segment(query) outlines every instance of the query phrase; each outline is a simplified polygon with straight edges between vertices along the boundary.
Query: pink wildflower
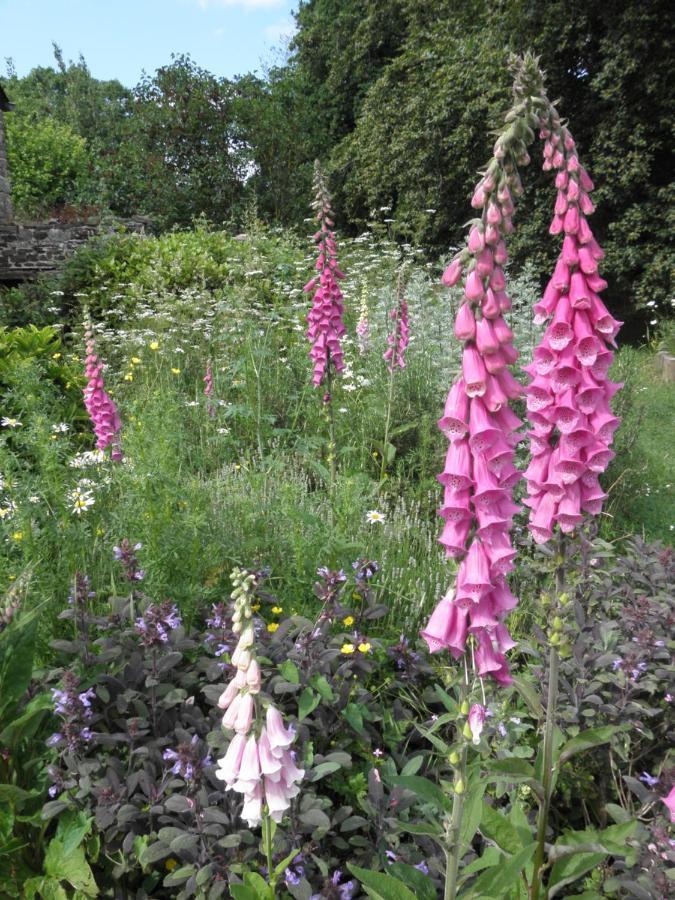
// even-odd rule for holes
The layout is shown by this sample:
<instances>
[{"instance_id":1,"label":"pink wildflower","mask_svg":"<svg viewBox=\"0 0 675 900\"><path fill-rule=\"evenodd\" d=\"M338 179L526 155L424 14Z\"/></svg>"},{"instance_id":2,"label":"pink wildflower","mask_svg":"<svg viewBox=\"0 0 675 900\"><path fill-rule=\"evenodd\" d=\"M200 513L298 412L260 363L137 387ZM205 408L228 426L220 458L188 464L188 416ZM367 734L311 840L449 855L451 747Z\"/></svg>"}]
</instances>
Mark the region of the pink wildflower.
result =
<instances>
[{"instance_id":1,"label":"pink wildflower","mask_svg":"<svg viewBox=\"0 0 675 900\"><path fill-rule=\"evenodd\" d=\"M473 704L469 710L468 719L468 723L472 736L472 742L476 745L480 743L480 736L482 732L487 713L487 709L483 706L479 704Z\"/></svg>"},{"instance_id":2,"label":"pink wildflower","mask_svg":"<svg viewBox=\"0 0 675 900\"><path fill-rule=\"evenodd\" d=\"M551 234L564 233L560 255L542 299L535 307L535 323L542 324L550 318L550 323L534 355L534 362L526 368L532 380L526 390L532 459L525 474L529 497L523 502L530 507L530 529L537 544L550 540L557 524L563 533L574 531L584 520L584 514L598 515L605 497L597 479L614 455L609 448L619 420L612 415L609 401L620 386L607 380L607 371L614 355L610 349L621 323L612 318L597 293L607 285L598 274L598 262L604 254L594 238L586 217L594 210L589 195L594 186L576 155L574 140L552 107L542 126L541 136L544 140L544 169L557 169L556 185L558 189Z\"/></svg>"},{"instance_id":3,"label":"pink wildflower","mask_svg":"<svg viewBox=\"0 0 675 900\"><path fill-rule=\"evenodd\" d=\"M87 385L83 390L85 406L92 422L97 439L96 446L101 451L112 445L111 458L119 462L123 457L120 441L121 420L116 406L104 388L103 371L103 365L99 360L96 354L94 337L91 322L88 318L85 323L86 358L85 363L85 371L87 378Z\"/></svg>"},{"instance_id":4,"label":"pink wildflower","mask_svg":"<svg viewBox=\"0 0 675 900\"><path fill-rule=\"evenodd\" d=\"M670 791L667 796L663 797L662 801L667 808L669 813L671 822L675 823L675 785Z\"/></svg>"},{"instance_id":5,"label":"pink wildflower","mask_svg":"<svg viewBox=\"0 0 675 900\"><path fill-rule=\"evenodd\" d=\"M439 602L422 634L432 652L448 649L456 659L464 653L469 636L475 641L475 659L479 674L490 674L502 685L510 682L504 651L514 645L502 620L517 603L504 579L512 568L515 554L510 537L511 520L518 508L512 501L512 488L521 477L513 465L516 431L522 424L508 407L509 401L520 396L521 388L507 369L519 356L513 345L513 334L501 315L510 308L503 268L507 260L505 237L512 230L513 198L523 191L514 165L505 159L523 159L524 144L509 131L497 142L494 157L473 194L472 204L482 215L471 223L466 247L444 272L443 283L454 286L464 275L464 300L455 319L455 335L463 344L461 376L450 391L439 426L450 442L443 471L437 478L444 486L443 504L438 513L446 520L440 539L448 556L460 558L456 586ZM482 706L472 708L473 735L480 735Z\"/></svg>"},{"instance_id":6,"label":"pink wildflower","mask_svg":"<svg viewBox=\"0 0 675 900\"><path fill-rule=\"evenodd\" d=\"M230 660L237 670L219 699L218 706L225 711L222 727L236 731L224 757L218 760L217 777L225 782L226 788L242 794L244 799L241 816L251 828L261 823L264 803L275 821L280 822L292 799L297 795L304 771L296 767L294 753L289 749L295 738L294 730L285 728L281 713L272 704L267 707L265 725L258 721L258 703L256 698L261 689L261 668L255 656L254 633L251 617L253 575L235 571L233 575L235 608L233 616L233 631L240 637Z\"/></svg>"},{"instance_id":7,"label":"pink wildflower","mask_svg":"<svg viewBox=\"0 0 675 900\"><path fill-rule=\"evenodd\" d=\"M337 251L335 237L332 230L333 220L330 197L322 174L317 163L315 173L316 200L313 204L320 227L315 236L319 251L315 266L318 274L305 285L305 292L314 291L312 306L307 316L307 337L311 344L310 357L314 363L313 382L315 386L320 386L329 375L331 364L338 373L344 369L343 354L340 341L346 330L342 320L343 310L342 294L339 287L339 279L344 277L337 264Z\"/></svg>"},{"instance_id":8,"label":"pink wildflower","mask_svg":"<svg viewBox=\"0 0 675 900\"><path fill-rule=\"evenodd\" d=\"M384 360L388 363L388 367L391 372L396 367L405 368L405 361L404 357L409 341L409 331L408 308L403 292L399 291L397 307L391 310L390 317L394 325L393 331L387 337L388 348L383 355Z\"/></svg>"}]
</instances>

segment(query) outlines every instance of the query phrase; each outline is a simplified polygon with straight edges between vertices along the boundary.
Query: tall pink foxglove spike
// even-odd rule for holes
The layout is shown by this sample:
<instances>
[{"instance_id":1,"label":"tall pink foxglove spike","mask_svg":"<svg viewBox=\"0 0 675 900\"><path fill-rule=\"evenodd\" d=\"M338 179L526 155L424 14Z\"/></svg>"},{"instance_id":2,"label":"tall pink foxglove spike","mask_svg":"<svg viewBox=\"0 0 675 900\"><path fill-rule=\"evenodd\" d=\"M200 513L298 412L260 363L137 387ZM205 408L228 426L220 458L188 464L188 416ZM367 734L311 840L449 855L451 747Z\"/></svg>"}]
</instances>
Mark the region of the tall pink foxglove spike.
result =
<instances>
[{"instance_id":1,"label":"tall pink foxglove spike","mask_svg":"<svg viewBox=\"0 0 675 900\"><path fill-rule=\"evenodd\" d=\"M544 170L556 170L557 195L550 233L564 235L560 255L542 300L535 307L535 322L542 325L548 318L551 322L534 354L534 367L526 367L532 380L526 390L532 460L525 474L529 497L523 502L530 507L530 529L537 544L549 541L557 525L564 534L577 528L587 515L599 515L605 496L597 480L613 456L609 448L619 421L612 415L609 400L620 386L606 379L613 355L610 348L621 324L612 318L598 294L607 284L598 274L598 261L604 256L586 219L593 209L589 196L594 186L577 155L574 139L551 105L541 120L540 136L544 139Z\"/></svg>"},{"instance_id":2,"label":"tall pink foxglove spike","mask_svg":"<svg viewBox=\"0 0 675 900\"><path fill-rule=\"evenodd\" d=\"M330 375L331 365L337 373L344 369L343 353L340 340L346 332L343 322L343 300L338 281L345 276L338 268L336 240L333 230L334 220L330 198L324 177L317 162L315 166L315 180L316 198L313 204L320 227L314 236L319 251L315 266L317 273L304 287L305 293L314 291L311 308L307 316L307 337L311 344L310 357L313 362L313 385L320 386Z\"/></svg>"},{"instance_id":3,"label":"tall pink foxglove spike","mask_svg":"<svg viewBox=\"0 0 675 900\"><path fill-rule=\"evenodd\" d=\"M505 238L513 229L514 198L523 192L516 166L529 162L524 138L535 138L532 130L539 120L533 109L533 97L540 106L545 103L541 76L536 66L522 70L514 108L494 146L494 155L472 196L471 205L481 214L470 223L467 245L446 268L441 281L451 287L464 278L464 300L455 322L455 337L464 343L461 360L461 376L450 391L439 426L450 443L443 472L437 477L444 486L443 504L439 512L446 522L439 540L448 556L460 558L456 587L449 590L434 611L422 634L433 653L447 648L456 659L465 652L468 638L472 638L478 675L490 675L500 684L509 684L510 678L504 652L514 645L502 620L517 602L506 584L505 575L512 569L515 553L510 537L512 518L518 508L512 501L512 489L520 477L513 463L518 428L523 424L507 405L521 395L521 388L507 368L519 356L513 345L513 334L501 315L511 307L504 272L507 256Z\"/></svg>"},{"instance_id":4,"label":"tall pink foxglove spike","mask_svg":"<svg viewBox=\"0 0 675 900\"><path fill-rule=\"evenodd\" d=\"M104 450L111 445L111 458L115 461L121 461L123 457L120 440L121 420L116 405L105 390L103 375L103 364L99 359L96 352L92 321L87 317L85 321L85 335L86 349L85 372L87 379L87 384L83 391L85 406L90 417L97 438L96 445L97 449Z\"/></svg>"}]
</instances>

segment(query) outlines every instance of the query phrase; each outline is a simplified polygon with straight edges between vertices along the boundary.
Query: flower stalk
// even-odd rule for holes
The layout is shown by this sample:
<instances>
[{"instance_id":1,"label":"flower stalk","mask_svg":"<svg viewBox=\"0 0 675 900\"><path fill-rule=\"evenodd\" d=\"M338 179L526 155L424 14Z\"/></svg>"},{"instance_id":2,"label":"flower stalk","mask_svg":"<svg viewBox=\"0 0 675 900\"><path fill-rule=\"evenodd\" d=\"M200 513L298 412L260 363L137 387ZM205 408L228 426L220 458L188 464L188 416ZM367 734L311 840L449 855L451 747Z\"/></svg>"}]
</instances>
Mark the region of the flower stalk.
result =
<instances>
[{"instance_id":1,"label":"flower stalk","mask_svg":"<svg viewBox=\"0 0 675 900\"><path fill-rule=\"evenodd\" d=\"M556 645L551 641L549 649L548 674L548 690L543 739L542 762L542 777L543 795L538 810L536 845L530 894L530 900L539 900L543 880L546 834L554 783L553 751L555 735L560 655ZM556 599L559 600L564 591L565 579L566 544L564 535L560 533L558 563L555 575L555 587Z\"/></svg>"}]
</instances>

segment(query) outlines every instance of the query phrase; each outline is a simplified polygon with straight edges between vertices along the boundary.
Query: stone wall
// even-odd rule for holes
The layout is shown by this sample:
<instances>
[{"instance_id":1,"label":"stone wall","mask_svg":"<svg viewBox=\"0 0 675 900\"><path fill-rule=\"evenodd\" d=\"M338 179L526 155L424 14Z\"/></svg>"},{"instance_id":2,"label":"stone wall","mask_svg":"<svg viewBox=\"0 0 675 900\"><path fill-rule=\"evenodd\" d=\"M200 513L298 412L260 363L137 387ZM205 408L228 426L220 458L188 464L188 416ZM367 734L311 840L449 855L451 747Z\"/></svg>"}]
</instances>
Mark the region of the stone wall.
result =
<instances>
[{"instance_id":1,"label":"stone wall","mask_svg":"<svg viewBox=\"0 0 675 900\"><path fill-rule=\"evenodd\" d=\"M12 222L13 216L12 206L10 196L10 189L4 130L3 114L0 109L0 224L8 223Z\"/></svg>"},{"instance_id":2,"label":"stone wall","mask_svg":"<svg viewBox=\"0 0 675 900\"><path fill-rule=\"evenodd\" d=\"M101 232L101 227L97 225L79 224L54 223L18 224L0 224L0 283L10 284L27 280L58 269L62 261L93 236Z\"/></svg>"}]
</instances>

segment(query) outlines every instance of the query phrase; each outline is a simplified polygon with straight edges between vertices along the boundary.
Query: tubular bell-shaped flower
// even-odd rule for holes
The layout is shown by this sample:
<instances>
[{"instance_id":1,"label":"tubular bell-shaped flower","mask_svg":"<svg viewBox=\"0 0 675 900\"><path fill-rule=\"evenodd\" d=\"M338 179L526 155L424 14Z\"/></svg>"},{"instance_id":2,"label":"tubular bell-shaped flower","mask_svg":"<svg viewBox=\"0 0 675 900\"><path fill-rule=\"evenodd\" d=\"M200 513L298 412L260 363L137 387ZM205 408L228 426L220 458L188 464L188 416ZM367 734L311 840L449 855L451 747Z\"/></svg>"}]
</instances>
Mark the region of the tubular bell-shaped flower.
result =
<instances>
[{"instance_id":1,"label":"tubular bell-shaped flower","mask_svg":"<svg viewBox=\"0 0 675 900\"><path fill-rule=\"evenodd\" d=\"M105 450L108 446L112 446L111 456L114 461L121 461L123 457L120 441L121 420L116 406L104 388L103 371L103 365L96 353L92 322L87 315L85 322L85 335L86 349L85 372L87 379L87 384L83 391L85 406L90 417L97 438L96 447L100 450Z\"/></svg>"},{"instance_id":2,"label":"tubular bell-shaped flower","mask_svg":"<svg viewBox=\"0 0 675 900\"><path fill-rule=\"evenodd\" d=\"M529 497L523 502L531 508L529 527L537 544L551 539L556 523L563 533L571 532L584 521L584 514L598 515L605 497L597 479L614 455L609 448L619 420L613 416L608 402L621 385L610 382L606 374L614 355L607 345L613 344L621 323L614 320L598 295L607 285L598 273L598 263L604 255L594 237L586 217L594 210L589 196L594 184L577 157L575 141L550 103L540 121L540 136L544 141L544 170L554 170L557 193L550 233L564 235L557 264L541 301L535 305L535 324L551 321L534 353L534 362L525 368L532 379L526 390L532 460L525 474Z\"/></svg>"},{"instance_id":3,"label":"tubular bell-shaped flower","mask_svg":"<svg viewBox=\"0 0 675 900\"><path fill-rule=\"evenodd\" d=\"M387 337L388 348L382 356L387 363L390 371L396 367L405 368L405 354L409 341L409 329L408 308L404 293L400 289L396 308L391 310L390 317L393 323L393 330Z\"/></svg>"},{"instance_id":4,"label":"tubular bell-shaped flower","mask_svg":"<svg viewBox=\"0 0 675 900\"><path fill-rule=\"evenodd\" d=\"M422 634L433 653L447 648L457 659L464 653L468 636L474 639L474 659L479 675L490 674L500 685L510 682L504 651L514 646L502 619L517 604L504 578L513 567L514 551L510 537L512 518L518 508L512 501L512 489L520 476L513 464L514 450L519 438L515 433L522 423L507 405L521 394L521 387L506 368L517 359L512 332L501 315L511 307L503 268L507 260L505 238L512 230L513 198L523 192L517 166L529 163L526 145L532 138L539 119L535 106L545 107L542 78L535 63L521 66L515 89L515 103L496 142L493 157L476 188L471 203L481 214L470 223L467 245L446 268L441 281L452 287L464 276L464 301L455 320L455 335L463 344L461 376L451 389L438 426L450 442L444 470L437 478L444 486L444 501L439 513L446 520L440 539L448 556L461 558L455 588L450 589L437 607Z\"/></svg>"},{"instance_id":5,"label":"tubular bell-shaped flower","mask_svg":"<svg viewBox=\"0 0 675 900\"><path fill-rule=\"evenodd\" d=\"M244 803L241 815L251 828L260 824L265 809L274 821L280 822L292 799L299 793L299 784L305 773L296 766L294 753L289 749L295 737L293 730L285 727L281 714L272 704L268 705L264 724L260 719L257 697L261 689L261 669L255 655L255 639L252 617L253 590L255 582L254 574L236 570L231 575L234 588L232 598L235 602L232 631L240 636L231 661L236 668L236 673L219 699L218 706L224 710L223 727L235 732L224 757L218 760L217 777L225 782L226 788L244 794Z\"/></svg>"},{"instance_id":6,"label":"tubular bell-shaped flower","mask_svg":"<svg viewBox=\"0 0 675 900\"><path fill-rule=\"evenodd\" d=\"M311 344L310 357L314 363L313 382L315 386L320 386L329 375L331 364L337 373L344 369L343 354L340 340L346 331L342 318L343 314L342 295L338 280L344 277L338 267L336 242L333 230L334 220L330 198L324 177L317 162L315 166L314 186L316 191L316 198L312 205L320 226L314 237L319 250L315 266L317 273L304 287L305 292L314 291L312 306L307 316L307 337Z\"/></svg>"}]
</instances>

